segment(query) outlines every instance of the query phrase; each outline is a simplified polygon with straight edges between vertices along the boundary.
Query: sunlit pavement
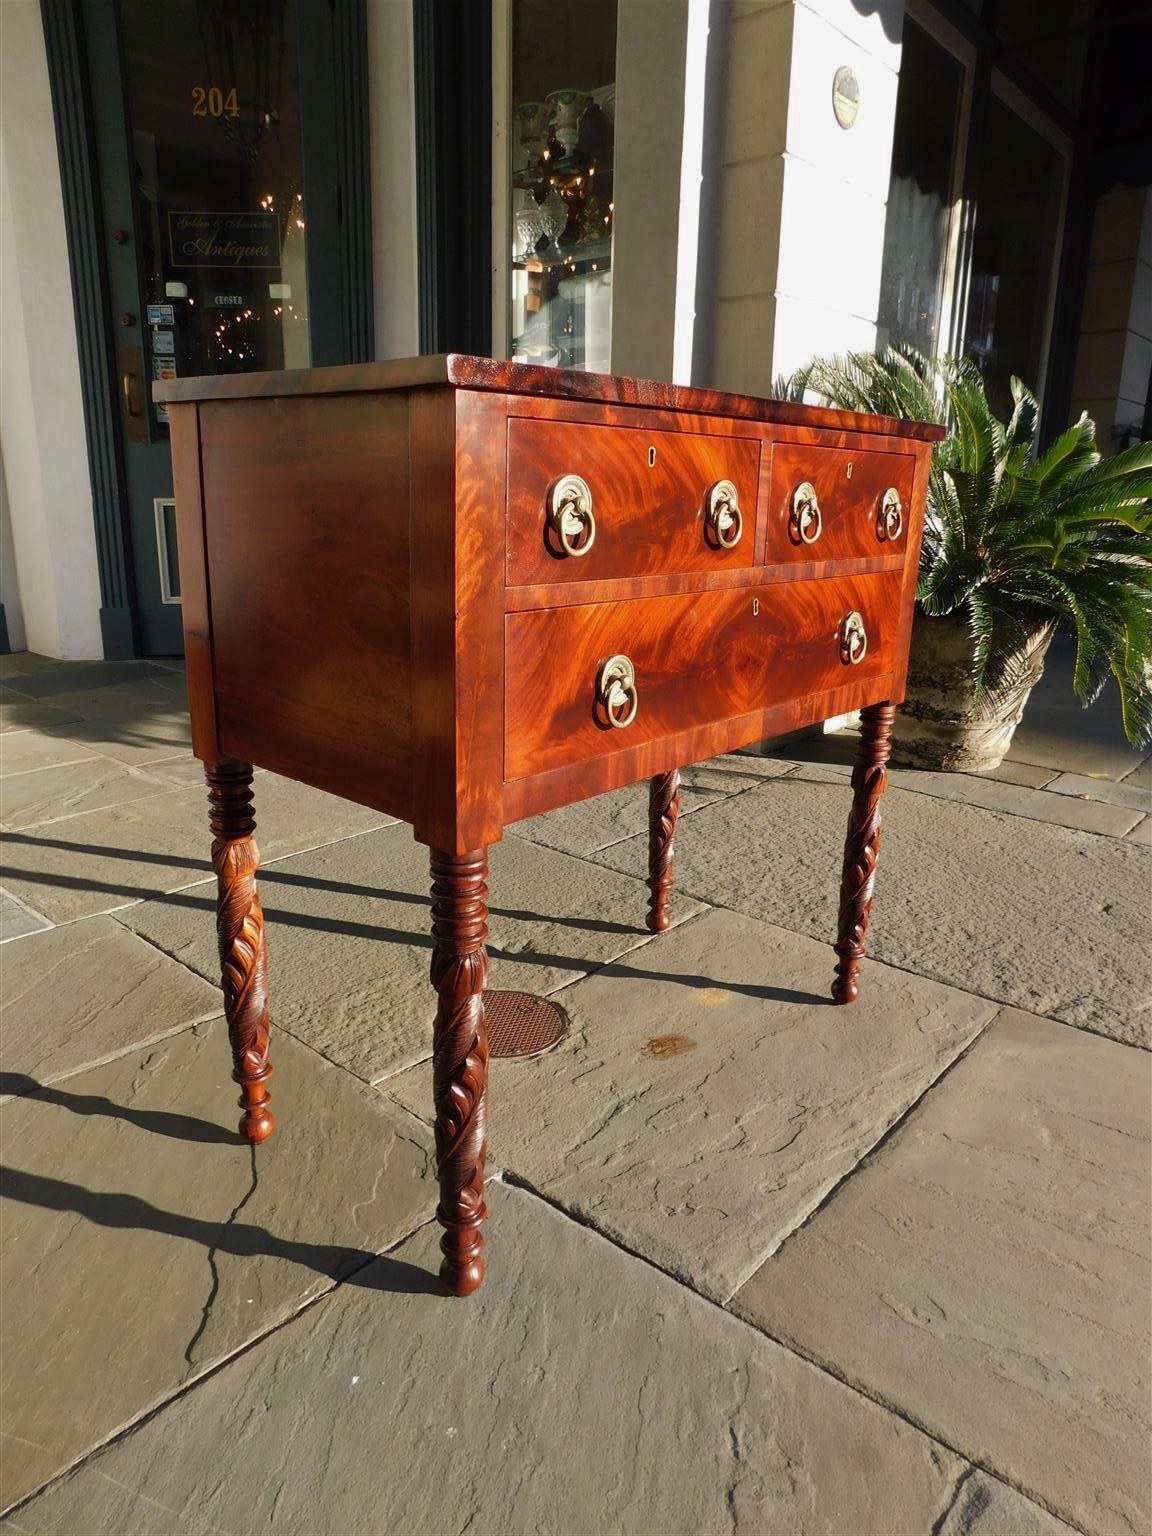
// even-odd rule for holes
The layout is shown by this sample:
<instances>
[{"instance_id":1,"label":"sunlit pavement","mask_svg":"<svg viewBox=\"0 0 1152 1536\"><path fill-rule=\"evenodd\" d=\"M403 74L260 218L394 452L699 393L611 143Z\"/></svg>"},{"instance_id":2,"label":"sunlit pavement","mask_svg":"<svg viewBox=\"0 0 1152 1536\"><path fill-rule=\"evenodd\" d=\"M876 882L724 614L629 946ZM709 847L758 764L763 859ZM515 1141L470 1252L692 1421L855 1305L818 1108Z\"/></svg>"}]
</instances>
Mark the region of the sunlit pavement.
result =
<instances>
[{"instance_id":1,"label":"sunlit pavement","mask_svg":"<svg viewBox=\"0 0 1152 1536\"><path fill-rule=\"evenodd\" d=\"M1152 763L1124 743L1110 700L1081 713L1057 652L1002 769L988 777L892 771L861 1001L841 1010L827 1002L851 733L701 764L685 774L673 928L655 940L643 930L646 802L642 785L517 825L492 853L491 984L550 995L571 1024L560 1047L532 1062L493 1062L487 1283L466 1302L439 1292L431 1153L426 855L404 824L264 773L255 778L272 985L275 1136L254 1152L242 1144L217 986L205 792L191 751L178 663L62 664L26 655L0 658L3 1056L3 1498L11 1530L77 1535L382 1533L831 1533L835 1536L1020 1536L1149 1530L1149 898L1152 893Z\"/></svg>"}]
</instances>

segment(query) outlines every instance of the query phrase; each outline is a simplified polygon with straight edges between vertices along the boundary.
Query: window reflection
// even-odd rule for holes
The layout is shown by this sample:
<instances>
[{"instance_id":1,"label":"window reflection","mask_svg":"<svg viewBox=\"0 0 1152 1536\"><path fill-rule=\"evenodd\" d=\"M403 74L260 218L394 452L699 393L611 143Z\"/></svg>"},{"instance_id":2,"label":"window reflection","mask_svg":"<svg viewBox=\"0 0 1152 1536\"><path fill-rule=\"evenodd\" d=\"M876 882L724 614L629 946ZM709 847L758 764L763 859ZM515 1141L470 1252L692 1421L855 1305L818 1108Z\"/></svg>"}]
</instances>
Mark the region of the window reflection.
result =
<instances>
[{"instance_id":1,"label":"window reflection","mask_svg":"<svg viewBox=\"0 0 1152 1536\"><path fill-rule=\"evenodd\" d=\"M137 196L137 227L154 378L307 366L309 359L304 196L301 167L295 11L283 0L119 0Z\"/></svg>"},{"instance_id":2,"label":"window reflection","mask_svg":"<svg viewBox=\"0 0 1152 1536\"><path fill-rule=\"evenodd\" d=\"M963 76L961 64L908 18L905 22L887 211L878 328L879 344L904 343L930 355L945 343L941 335L946 263L952 216L952 177Z\"/></svg>"},{"instance_id":3,"label":"window reflection","mask_svg":"<svg viewBox=\"0 0 1152 1536\"><path fill-rule=\"evenodd\" d=\"M517 0L513 10L511 256L511 309L512 355L514 360L606 372L610 363L612 229L614 216L616 0Z\"/></svg>"},{"instance_id":4,"label":"window reflection","mask_svg":"<svg viewBox=\"0 0 1152 1536\"><path fill-rule=\"evenodd\" d=\"M1012 410L1010 379L1014 373L1039 391L1044 358L1065 162L1056 150L996 97L989 102L976 183L979 188L963 349L980 366L993 407L1006 414Z\"/></svg>"}]
</instances>

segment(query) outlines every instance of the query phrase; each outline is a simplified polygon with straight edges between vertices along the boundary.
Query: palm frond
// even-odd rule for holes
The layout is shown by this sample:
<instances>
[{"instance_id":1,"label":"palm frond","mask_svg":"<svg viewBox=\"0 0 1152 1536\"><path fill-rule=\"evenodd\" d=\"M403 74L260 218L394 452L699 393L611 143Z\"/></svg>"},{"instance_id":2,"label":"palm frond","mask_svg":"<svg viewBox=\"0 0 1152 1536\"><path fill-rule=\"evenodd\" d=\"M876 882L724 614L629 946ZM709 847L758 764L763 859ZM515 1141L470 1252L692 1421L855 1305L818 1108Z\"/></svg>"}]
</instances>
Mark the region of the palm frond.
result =
<instances>
[{"instance_id":1,"label":"palm frond","mask_svg":"<svg viewBox=\"0 0 1152 1536\"><path fill-rule=\"evenodd\" d=\"M1093 421L1085 414L1037 453L1037 398L1020 379L1012 378L1013 410L1005 423L990 408L980 371L969 358L929 359L907 348L893 348L878 354L856 353L816 359L777 386L792 400L809 394L841 408L949 424L949 435L933 448L917 598L927 614L965 613L973 638L973 694L987 698L1012 691L1030 641L1048 625L1063 628L1076 638L1075 689L1085 703L1091 703L1110 674L1117 680L1125 729L1135 744L1152 739L1152 443L1144 443L1102 459Z\"/></svg>"}]
</instances>

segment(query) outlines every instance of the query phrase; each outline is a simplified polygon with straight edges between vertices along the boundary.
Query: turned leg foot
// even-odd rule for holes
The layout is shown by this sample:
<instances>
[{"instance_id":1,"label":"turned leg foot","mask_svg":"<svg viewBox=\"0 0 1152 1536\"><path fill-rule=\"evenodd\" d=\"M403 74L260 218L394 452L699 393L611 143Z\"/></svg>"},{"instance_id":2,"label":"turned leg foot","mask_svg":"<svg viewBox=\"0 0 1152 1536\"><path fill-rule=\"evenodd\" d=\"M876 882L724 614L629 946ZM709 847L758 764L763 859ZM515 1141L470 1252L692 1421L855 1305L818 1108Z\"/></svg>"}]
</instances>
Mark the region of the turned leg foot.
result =
<instances>
[{"instance_id":1,"label":"turned leg foot","mask_svg":"<svg viewBox=\"0 0 1152 1536\"><path fill-rule=\"evenodd\" d=\"M487 850L458 854L431 851L433 939L431 981L438 994L433 1046L435 1135L440 1198L436 1216L444 1229L440 1275L449 1290L462 1297L476 1290L485 1278L481 1225L487 1213L482 1189L487 1146L487 1097L488 1051L483 992L487 973Z\"/></svg>"},{"instance_id":2,"label":"turned leg foot","mask_svg":"<svg viewBox=\"0 0 1152 1536\"><path fill-rule=\"evenodd\" d=\"M666 930L670 923L670 899L674 884L674 837L680 809L680 773L676 770L651 778L649 786L649 866L648 883L650 895L646 927L654 933Z\"/></svg>"},{"instance_id":3,"label":"turned leg foot","mask_svg":"<svg viewBox=\"0 0 1152 1536\"><path fill-rule=\"evenodd\" d=\"M861 731L856 762L852 773L853 799L846 838L839 910L838 937L835 946L838 960L831 994L836 1004L850 1003L859 996L858 973L871 912L881 825L879 802L886 785L894 707L887 703L867 707L861 711Z\"/></svg>"},{"instance_id":4,"label":"turned leg foot","mask_svg":"<svg viewBox=\"0 0 1152 1536\"><path fill-rule=\"evenodd\" d=\"M226 1017L234 1064L233 1076L241 1089L241 1134L251 1143L263 1142L275 1128L265 1081L270 1075L265 930L256 877L259 861L252 804L252 767L239 761L225 760L205 770L209 793L212 859L218 882L217 929Z\"/></svg>"}]
</instances>

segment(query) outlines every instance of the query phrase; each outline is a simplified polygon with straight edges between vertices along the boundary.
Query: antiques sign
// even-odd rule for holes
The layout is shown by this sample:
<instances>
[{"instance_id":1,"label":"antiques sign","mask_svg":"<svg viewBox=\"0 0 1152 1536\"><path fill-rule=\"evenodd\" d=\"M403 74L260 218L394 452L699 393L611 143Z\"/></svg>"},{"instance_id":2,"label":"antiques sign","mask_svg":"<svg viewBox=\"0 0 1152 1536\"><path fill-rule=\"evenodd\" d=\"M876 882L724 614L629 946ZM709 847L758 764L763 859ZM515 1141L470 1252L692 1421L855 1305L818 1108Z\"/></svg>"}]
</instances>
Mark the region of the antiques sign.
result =
<instances>
[{"instance_id":1,"label":"antiques sign","mask_svg":"<svg viewBox=\"0 0 1152 1536\"><path fill-rule=\"evenodd\" d=\"M169 211L168 216L169 241L172 265L178 266L236 267L241 268L280 268L280 235L279 216L274 212L241 212Z\"/></svg>"}]
</instances>

